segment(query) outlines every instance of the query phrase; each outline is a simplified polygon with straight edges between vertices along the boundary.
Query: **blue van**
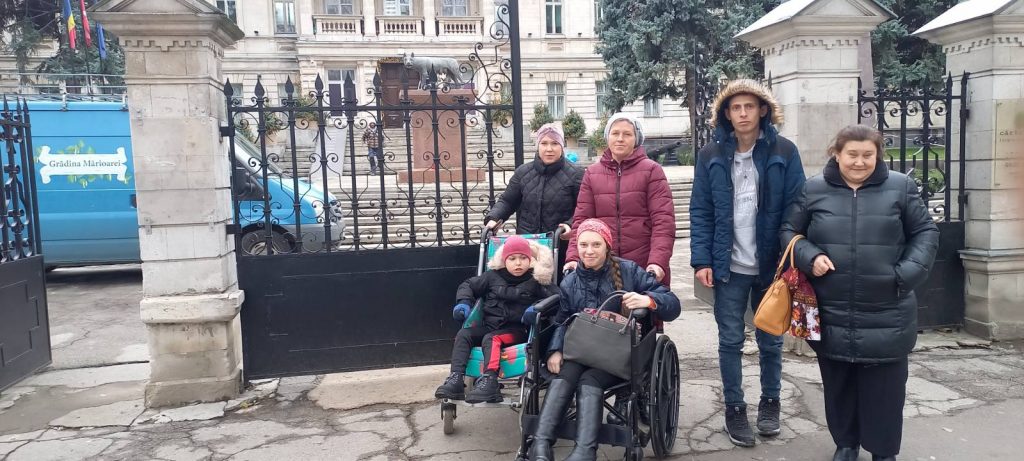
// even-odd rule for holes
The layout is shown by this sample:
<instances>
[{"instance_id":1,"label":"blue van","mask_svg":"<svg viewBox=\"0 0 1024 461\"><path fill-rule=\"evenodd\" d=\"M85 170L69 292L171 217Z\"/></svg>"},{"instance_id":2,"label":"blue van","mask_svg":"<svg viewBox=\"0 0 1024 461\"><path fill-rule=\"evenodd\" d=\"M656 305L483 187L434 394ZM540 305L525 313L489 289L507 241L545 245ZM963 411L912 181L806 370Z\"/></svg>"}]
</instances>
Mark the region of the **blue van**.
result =
<instances>
[{"instance_id":1,"label":"blue van","mask_svg":"<svg viewBox=\"0 0 1024 461\"><path fill-rule=\"evenodd\" d=\"M77 102L45 101L29 101L33 147L35 152L37 193L39 202L40 228L44 258L48 268L100 264L140 262L139 231L131 139L127 108L120 102L85 101ZM296 217L291 204L295 197L292 178L271 164L267 191L263 190L258 150L238 135L235 146L236 158L247 174L234 176L245 179L244 200L239 205L239 227L242 233L242 250L252 253L265 253L265 233L258 233L262 229L264 194L270 193L275 251L287 252L294 248L296 224L301 224L305 250L318 250L326 239L323 215L331 216L331 242L339 242L343 236L344 223L336 200L308 181L299 180L300 213Z\"/></svg>"}]
</instances>

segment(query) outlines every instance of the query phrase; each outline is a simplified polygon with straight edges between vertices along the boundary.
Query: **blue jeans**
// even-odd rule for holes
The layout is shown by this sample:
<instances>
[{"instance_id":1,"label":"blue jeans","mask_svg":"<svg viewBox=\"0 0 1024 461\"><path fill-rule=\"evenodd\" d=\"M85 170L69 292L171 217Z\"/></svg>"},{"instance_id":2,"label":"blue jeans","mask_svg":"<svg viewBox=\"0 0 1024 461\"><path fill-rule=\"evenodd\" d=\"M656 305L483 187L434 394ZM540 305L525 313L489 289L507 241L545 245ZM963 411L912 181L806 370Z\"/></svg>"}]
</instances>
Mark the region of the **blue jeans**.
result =
<instances>
[{"instance_id":1,"label":"blue jeans","mask_svg":"<svg viewBox=\"0 0 1024 461\"><path fill-rule=\"evenodd\" d=\"M716 281L714 289L715 297L714 312L719 332L719 358L726 405L746 407L742 385L742 349L745 341L744 326L744 317L747 307L748 295L750 300L750 310L755 311L767 287L762 287L755 276L731 272L728 282ZM781 348L783 341L782 336L775 336L756 330L756 339L759 350L761 394L762 398L779 398L781 387Z\"/></svg>"}]
</instances>

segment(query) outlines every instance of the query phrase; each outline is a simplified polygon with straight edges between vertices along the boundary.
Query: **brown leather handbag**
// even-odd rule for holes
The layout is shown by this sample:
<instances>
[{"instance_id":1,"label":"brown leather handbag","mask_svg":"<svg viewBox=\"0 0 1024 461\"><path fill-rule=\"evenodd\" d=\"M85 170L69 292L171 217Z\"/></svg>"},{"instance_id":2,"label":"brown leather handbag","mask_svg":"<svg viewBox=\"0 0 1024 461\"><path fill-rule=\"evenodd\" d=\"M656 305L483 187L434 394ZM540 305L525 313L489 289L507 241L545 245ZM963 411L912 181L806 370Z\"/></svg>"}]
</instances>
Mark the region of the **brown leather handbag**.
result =
<instances>
[{"instance_id":1,"label":"brown leather handbag","mask_svg":"<svg viewBox=\"0 0 1024 461\"><path fill-rule=\"evenodd\" d=\"M754 316L754 324L758 329L775 336L781 336L791 327L792 303L792 296L788 284L782 277L783 269L788 258L790 267L795 267L794 258L794 247L796 242L805 236L796 234L789 243L780 259L774 279L761 301Z\"/></svg>"}]
</instances>

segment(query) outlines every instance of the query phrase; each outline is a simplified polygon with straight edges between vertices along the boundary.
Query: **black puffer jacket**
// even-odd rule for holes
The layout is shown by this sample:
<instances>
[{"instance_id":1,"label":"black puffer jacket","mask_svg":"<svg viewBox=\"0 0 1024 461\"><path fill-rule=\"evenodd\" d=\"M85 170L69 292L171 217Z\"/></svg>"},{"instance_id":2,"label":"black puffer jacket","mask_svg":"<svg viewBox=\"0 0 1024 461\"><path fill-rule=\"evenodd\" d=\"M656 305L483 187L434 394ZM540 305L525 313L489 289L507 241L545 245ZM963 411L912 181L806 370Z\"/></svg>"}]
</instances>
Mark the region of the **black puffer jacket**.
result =
<instances>
[{"instance_id":1,"label":"black puffer jacket","mask_svg":"<svg viewBox=\"0 0 1024 461\"><path fill-rule=\"evenodd\" d=\"M836 270L818 278L808 275L817 295L821 316L822 340L809 342L817 353L831 359L859 363L879 363L900 360L910 353L916 341L917 327L917 302L913 290L926 280L936 255L939 233L919 195L915 182L904 174L889 171L884 162L878 162L875 171L857 191L850 188L840 176L838 164L833 158L825 167L822 175L808 180L798 201L790 207L780 233L784 247L796 233L806 235L795 247L796 265L806 274L811 274L813 261L820 254L828 255Z\"/></svg>"},{"instance_id":2,"label":"black puffer jacket","mask_svg":"<svg viewBox=\"0 0 1024 461\"><path fill-rule=\"evenodd\" d=\"M574 314L582 311L586 308L598 308L615 289L610 270L612 266L610 262L598 270L587 269L581 264L578 269L567 275L560 284L560 305L554 321L560 325L556 330L549 345L549 351L561 351L567 326L566 321ZM618 259L624 290L628 292L634 292L650 296L657 305L654 315L646 317L642 322L644 333L654 326L655 320L672 321L680 315L681 307L678 297L637 264L628 260ZM614 303L609 309L617 312L621 311L621 303Z\"/></svg>"},{"instance_id":3,"label":"black puffer jacket","mask_svg":"<svg viewBox=\"0 0 1024 461\"><path fill-rule=\"evenodd\" d=\"M551 165L546 165L538 158L517 168L506 189L486 216L485 221L494 220L506 221L513 213L517 213L516 226L516 234L525 234L551 232L560 224L565 223L571 224L584 171L565 159L564 156Z\"/></svg>"},{"instance_id":4,"label":"black puffer jacket","mask_svg":"<svg viewBox=\"0 0 1024 461\"><path fill-rule=\"evenodd\" d=\"M484 324L492 329L515 327L526 327L520 323L525 311L532 304L557 292L553 285L543 285L534 278L533 268L517 278L505 269L487 271L481 275L466 280L459 286L456 297L457 302L472 305L476 299L483 299L482 305Z\"/></svg>"}]
</instances>

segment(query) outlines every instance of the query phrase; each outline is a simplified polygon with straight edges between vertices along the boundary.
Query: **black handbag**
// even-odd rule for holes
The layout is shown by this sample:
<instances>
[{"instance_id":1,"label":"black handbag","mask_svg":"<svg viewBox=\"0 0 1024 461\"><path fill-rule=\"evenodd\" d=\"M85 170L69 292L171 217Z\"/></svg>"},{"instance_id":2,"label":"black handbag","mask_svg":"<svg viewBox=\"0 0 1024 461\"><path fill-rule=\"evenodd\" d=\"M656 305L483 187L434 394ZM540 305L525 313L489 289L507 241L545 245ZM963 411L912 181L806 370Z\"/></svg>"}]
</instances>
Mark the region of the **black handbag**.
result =
<instances>
[{"instance_id":1,"label":"black handbag","mask_svg":"<svg viewBox=\"0 0 1024 461\"><path fill-rule=\"evenodd\" d=\"M599 309L584 313L575 313L565 335L563 347L563 360L572 361L588 367L602 370L615 376L627 380L631 378L631 363L633 340L639 336L639 326L636 321L635 311L631 311L629 317L603 310L611 300L621 299L625 292L617 290L603 303Z\"/></svg>"}]
</instances>

